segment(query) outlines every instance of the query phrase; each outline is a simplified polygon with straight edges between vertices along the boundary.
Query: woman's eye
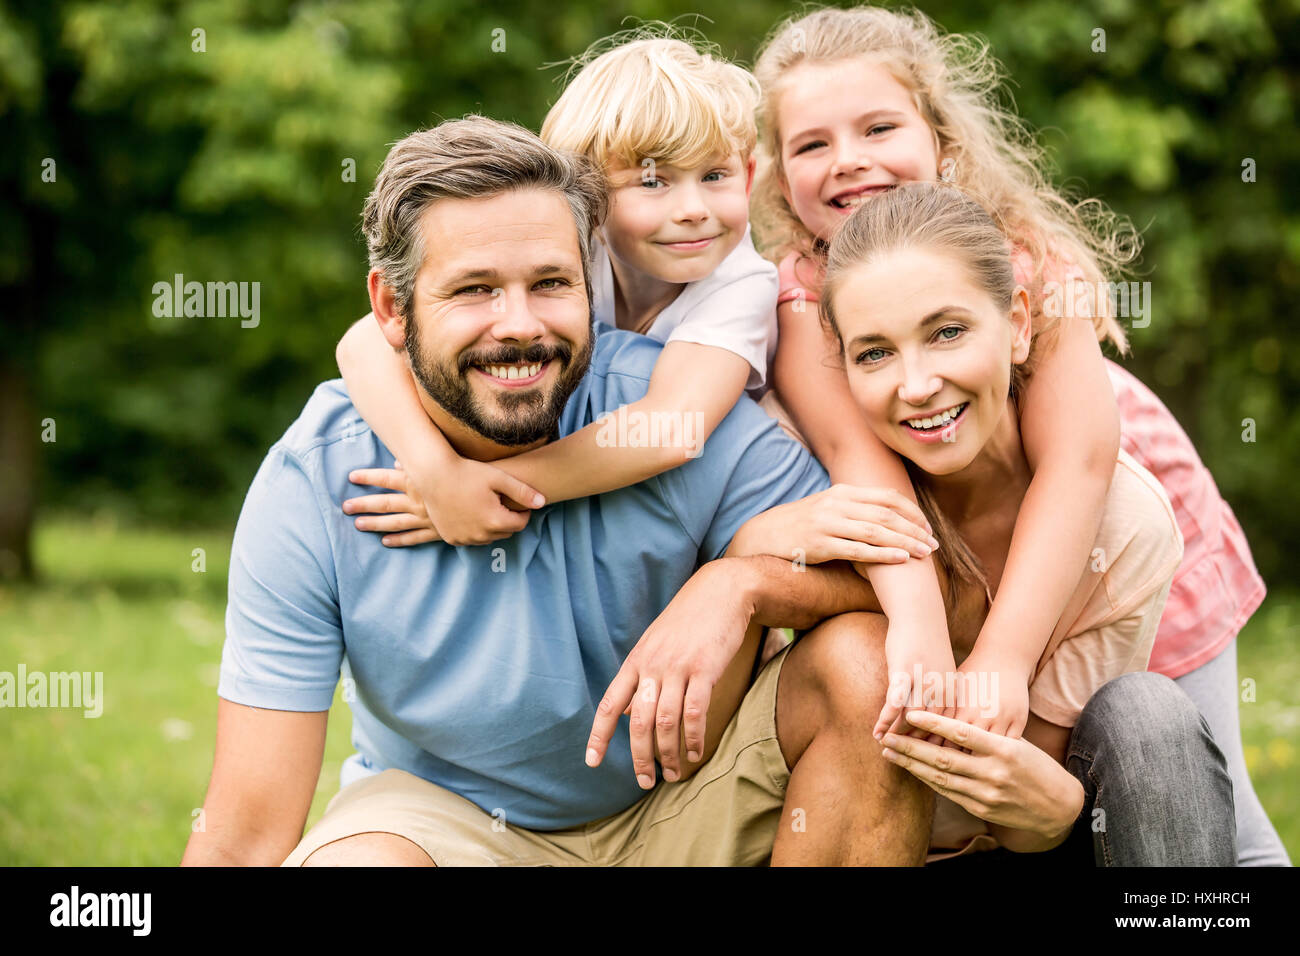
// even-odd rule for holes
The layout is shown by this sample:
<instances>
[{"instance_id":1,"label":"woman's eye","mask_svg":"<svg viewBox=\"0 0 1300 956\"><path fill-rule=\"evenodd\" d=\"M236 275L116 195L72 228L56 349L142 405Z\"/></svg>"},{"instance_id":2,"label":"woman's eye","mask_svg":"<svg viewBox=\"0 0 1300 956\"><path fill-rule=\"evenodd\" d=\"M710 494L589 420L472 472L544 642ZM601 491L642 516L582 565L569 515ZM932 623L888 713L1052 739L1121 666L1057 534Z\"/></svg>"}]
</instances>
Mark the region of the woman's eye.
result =
<instances>
[{"instance_id":1,"label":"woman's eye","mask_svg":"<svg viewBox=\"0 0 1300 956\"><path fill-rule=\"evenodd\" d=\"M857 358L858 364L873 364L882 360L885 356L885 350L878 348L871 348L859 354Z\"/></svg>"},{"instance_id":2,"label":"woman's eye","mask_svg":"<svg viewBox=\"0 0 1300 956\"><path fill-rule=\"evenodd\" d=\"M948 326L939 330L936 334L936 338L941 341L951 341L960 336L964 329L959 326Z\"/></svg>"}]
</instances>

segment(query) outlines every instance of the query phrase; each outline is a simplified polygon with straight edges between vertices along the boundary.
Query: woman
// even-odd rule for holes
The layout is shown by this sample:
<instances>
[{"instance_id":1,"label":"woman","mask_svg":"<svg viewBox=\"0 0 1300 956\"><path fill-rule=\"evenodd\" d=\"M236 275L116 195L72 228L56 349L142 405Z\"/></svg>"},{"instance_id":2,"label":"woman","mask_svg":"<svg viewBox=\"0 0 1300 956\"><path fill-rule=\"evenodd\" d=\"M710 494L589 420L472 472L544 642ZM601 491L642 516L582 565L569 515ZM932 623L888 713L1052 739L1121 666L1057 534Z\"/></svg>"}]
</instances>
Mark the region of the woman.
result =
<instances>
[{"instance_id":1,"label":"woman","mask_svg":"<svg viewBox=\"0 0 1300 956\"><path fill-rule=\"evenodd\" d=\"M1012 851L1044 851L1062 845L1075 827L1090 827L1097 863L1230 865L1235 857L1232 791L1223 760L1194 706L1167 678L1145 673L1159 616L1183 550L1177 522L1160 484L1121 450L1091 562L1027 681L1030 716L1022 738L997 736L940 714L908 713L916 732L884 734L886 755L939 793L931 842L932 858L999 846ZM1020 438L1017 398L1032 371L1034 330L1026 292L1016 284L1005 236L980 206L946 184L915 184L896 188L863 205L846 221L831 245L823 294L823 317L841 348L854 400L874 433L907 462L924 509L940 540L953 651L958 664L969 653L999 583L1021 501L1032 477ZM818 541L820 556L851 557L826 548L825 501L814 496L758 516L737 535L738 550L790 555ZM997 679L1016 680L1017 674L991 674L985 683L948 684L929 710L953 712L963 691L997 703ZM1136 735L1157 730L1165 735L1159 748L1142 747ZM914 686L943 675L900 675ZM1106 805L1098 805L1097 780L1107 778Z\"/></svg>"}]
</instances>

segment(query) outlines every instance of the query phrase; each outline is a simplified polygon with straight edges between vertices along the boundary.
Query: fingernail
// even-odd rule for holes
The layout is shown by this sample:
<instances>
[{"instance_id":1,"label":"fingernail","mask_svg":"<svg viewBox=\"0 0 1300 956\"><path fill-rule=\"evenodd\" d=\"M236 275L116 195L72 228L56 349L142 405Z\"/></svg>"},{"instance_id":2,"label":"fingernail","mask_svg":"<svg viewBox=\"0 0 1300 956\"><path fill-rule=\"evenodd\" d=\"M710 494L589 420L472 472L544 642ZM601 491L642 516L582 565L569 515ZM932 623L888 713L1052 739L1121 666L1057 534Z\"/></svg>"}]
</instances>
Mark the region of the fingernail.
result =
<instances>
[{"instance_id":1,"label":"fingernail","mask_svg":"<svg viewBox=\"0 0 1300 956\"><path fill-rule=\"evenodd\" d=\"M533 500L533 508L539 508L545 505L545 498L540 494L536 494Z\"/></svg>"},{"instance_id":2,"label":"fingernail","mask_svg":"<svg viewBox=\"0 0 1300 956\"><path fill-rule=\"evenodd\" d=\"M678 773L674 770L670 768L663 768L663 776L666 781L671 782L675 782L678 778Z\"/></svg>"},{"instance_id":3,"label":"fingernail","mask_svg":"<svg viewBox=\"0 0 1300 956\"><path fill-rule=\"evenodd\" d=\"M593 748L587 748L585 758L586 764L590 767L594 767L597 765L598 757L597 751Z\"/></svg>"},{"instance_id":4,"label":"fingernail","mask_svg":"<svg viewBox=\"0 0 1300 956\"><path fill-rule=\"evenodd\" d=\"M894 751L887 748L882 751L882 755L887 759L894 759L895 755Z\"/></svg>"},{"instance_id":5,"label":"fingernail","mask_svg":"<svg viewBox=\"0 0 1300 956\"><path fill-rule=\"evenodd\" d=\"M881 741L883 738L883 734L878 731L874 733L874 736L877 741Z\"/></svg>"},{"instance_id":6,"label":"fingernail","mask_svg":"<svg viewBox=\"0 0 1300 956\"><path fill-rule=\"evenodd\" d=\"M639 774L637 777L638 784L644 789L651 789L653 785L653 781L651 777L645 774Z\"/></svg>"},{"instance_id":7,"label":"fingernail","mask_svg":"<svg viewBox=\"0 0 1300 956\"><path fill-rule=\"evenodd\" d=\"M690 762L698 762L700 758L698 752L692 750L688 750L687 757Z\"/></svg>"},{"instance_id":8,"label":"fingernail","mask_svg":"<svg viewBox=\"0 0 1300 956\"><path fill-rule=\"evenodd\" d=\"M933 550L939 550L940 546L940 542L936 539L932 537L932 546Z\"/></svg>"}]
</instances>

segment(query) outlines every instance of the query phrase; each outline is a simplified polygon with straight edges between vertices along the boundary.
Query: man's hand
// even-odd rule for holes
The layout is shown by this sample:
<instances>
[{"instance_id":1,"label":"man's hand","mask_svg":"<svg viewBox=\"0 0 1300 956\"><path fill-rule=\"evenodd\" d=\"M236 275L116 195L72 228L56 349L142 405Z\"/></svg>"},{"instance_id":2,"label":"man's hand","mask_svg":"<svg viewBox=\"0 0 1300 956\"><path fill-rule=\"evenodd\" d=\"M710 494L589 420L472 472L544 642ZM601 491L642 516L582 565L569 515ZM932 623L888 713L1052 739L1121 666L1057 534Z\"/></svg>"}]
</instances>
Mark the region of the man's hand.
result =
<instances>
[{"instance_id":1,"label":"man's hand","mask_svg":"<svg viewBox=\"0 0 1300 956\"><path fill-rule=\"evenodd\" d=\"M756 608L738 578L735 562L721 561L704 565L689 580L644 633L609 686L597 708L586 756L588 766L599 766L622 714L630 714L631 753L639 785L647 791L656 784L654 746L657 740L665 780L671 782L681 778L679 726L683 724L688 762L698 762L704 752L707 714L713 689L741 646Z\"/></svg>"}]
</instances>

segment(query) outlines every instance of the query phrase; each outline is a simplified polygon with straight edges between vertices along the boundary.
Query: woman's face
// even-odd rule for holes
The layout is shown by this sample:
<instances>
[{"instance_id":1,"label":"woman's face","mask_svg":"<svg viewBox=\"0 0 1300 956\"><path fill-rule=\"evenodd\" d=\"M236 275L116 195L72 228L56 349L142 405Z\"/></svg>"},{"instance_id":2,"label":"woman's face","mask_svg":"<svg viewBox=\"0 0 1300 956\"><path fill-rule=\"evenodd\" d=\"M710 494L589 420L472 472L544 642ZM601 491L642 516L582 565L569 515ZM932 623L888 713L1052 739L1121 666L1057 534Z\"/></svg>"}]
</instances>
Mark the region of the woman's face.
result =
<instances>
[{"instance_id":1,"label":"woman's face","mask_svg":"<svg viewBox=\"0 0 1300 956\"><path fill-rule=\"evenodd\" d=\"M834 297L835 312L845 346L844 357L851 392L873 431L886 445L932 475L951 475L974 462L1007 414L1011 366L1027 360L1031 334L1026 292L1017 288L1009 317L972 279L960 259L939 250L906 247L849 270L838 285Z\"/></svg>"},{"instance_id":2,"label":"woman's face","mask_svg":"<svg viewBox=\"0 0 1300 956\"><path fill-rule=\"evenodd\" d=\"M902 182L937 180L939 173L939 146L937 136L916 108L911 94L884 66L863 57L828 63L802 63L790 70L777 100L782 168L781 188L789 205L808 231L826 240L859 203Z\"/></svg>"}]
</instances>

